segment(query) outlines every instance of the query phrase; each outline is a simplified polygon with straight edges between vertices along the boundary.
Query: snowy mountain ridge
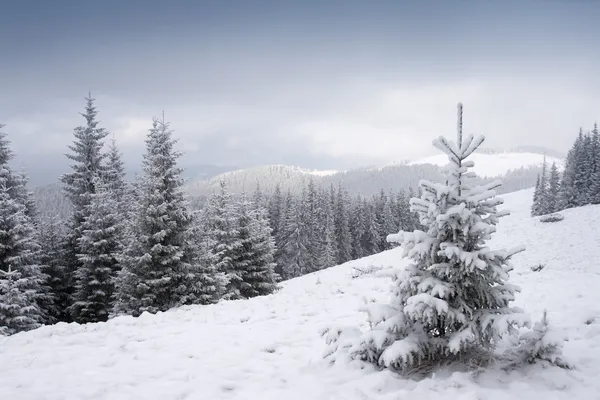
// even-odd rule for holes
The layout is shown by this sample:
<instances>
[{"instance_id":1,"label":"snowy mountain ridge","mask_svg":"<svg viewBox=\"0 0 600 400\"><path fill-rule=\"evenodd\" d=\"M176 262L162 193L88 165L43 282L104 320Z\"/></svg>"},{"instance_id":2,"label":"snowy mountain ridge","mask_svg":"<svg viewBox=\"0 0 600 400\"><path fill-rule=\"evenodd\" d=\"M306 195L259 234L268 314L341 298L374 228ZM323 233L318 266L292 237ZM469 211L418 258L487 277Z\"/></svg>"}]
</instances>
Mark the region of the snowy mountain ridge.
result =
<instances>
[{"instance_id":1,"label":"snowy mountain ridge","mask_svg":"<svg viewBox=\"0 0 600 400\"><path fill-rule=\"evenodd\" d=\"M263 190L271 192L276 184L280 184L282 190L298 190L310 176L316 183L326 187L332 184L336 187L341 181L350 193L360 193L367 195L377 193L380 189L389 190L405 189L410 186L416 187L420 179L428 179L436 181L441 179L440 168L447 164L447 156L441 155L417 160L399 162L377 167L367 167L341 171L331 170L313 170L283 164L252 167L223 173L209 179L190 182L188 188L192 195L206 196L216 188L221 180L225 180L233 192L248 191L254 190L258 182ZM541 169L543 154L516 150L505 152L487 150L473 154L474 170L479 176L491 178L504 177L506 186L511 191L533 186L537 175ZM546 156L548 163L556 162L561 170L564 162L561 158Z\"/></svg>"},{"instance_id":2,"label":"snowy mountain ridge","mask_svg":"<svg viewBox=\"0 0 600 400\"><path fill-rule=\"evenodd\" d=\"M564 357L576 367L572 371L532 364L514 372L493 370L475 375L440 371L435 376L419 381L400 379L390 372L379 372L353 364L329 366L321 360L325 344L319 333L323 328L350 325L367 329L365 316L358 309L365 302L387 302L391 282L383 275L388 268L406 265L398 248L285 282L276 294L249 300L222 302L216 305L185 307L156 315L144 314L140 318L121 317L102 323L83 325L62 323L0 339L0 398L13 400L46 399L138 399L151 400L190 399L291 400L362 399L395 400L400 398L476 400L524 399L598 399L600 391L600 294L600 206L589 206L562 211L563 222L543 223L529 215L533 190L525 190L502 196L512 215L502 218L489 247L499 249L525 244L528 250L514 257L511 282L523 288L513 305L526 309L536 321L546 308L555 333L566 338ZM531 266L544 264L542 271L533 272Z\"/></svg>"}]
</instances>

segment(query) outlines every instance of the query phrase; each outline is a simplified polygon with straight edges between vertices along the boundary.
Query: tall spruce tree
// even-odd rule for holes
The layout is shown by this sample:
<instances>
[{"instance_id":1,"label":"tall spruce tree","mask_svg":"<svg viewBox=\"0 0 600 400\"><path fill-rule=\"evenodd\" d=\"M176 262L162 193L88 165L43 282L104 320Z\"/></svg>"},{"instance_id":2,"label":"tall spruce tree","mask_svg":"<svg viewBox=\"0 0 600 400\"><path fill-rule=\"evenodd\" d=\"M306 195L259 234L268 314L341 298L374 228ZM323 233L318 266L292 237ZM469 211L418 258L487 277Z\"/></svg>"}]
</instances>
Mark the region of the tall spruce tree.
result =
<instances>
[{"instance_id":1,"label":"tall spruce tree","mask_svg":"<svg viewBox=\"0 0 600 400\"><path fill-rule=\"evenodd\" d=\"M17 194L22 193L25 189L17 186L23 183L13 173L9 165L12 155L6 135L2 130L4 125L0 125L0 331L7 335L36 328L48 320L47 310L44 306L49 308L52 299L48 296L47 277L39 264L40 248L38 244L33 222L22 197Z\"/></svg>"},{"instance_id":2,"label":"tall spruce tree","mask_svg":"<svg viewBox=\"0 0 600 400\"><path fill-rule=\"evenodd\" d=\"M101 177L105 169L103 162L105 157L102 151L103 143L109 132L102 128L98 127L97 112L91 93L86 99L86 105L85 112L81 114L85 120L85 125L79 126L74 129L74 143L68 147L71 153L66 155L68 159L72 161L70 173L62 175L60 179L64 185L64 192L71 202L73 207L73 214L69 226L68 235L64 243L65 263L66 272L63 277L68 281L59 286L68 290L66 294L58 293L62 297L72 297L73 279L77 270L81 267L79 243L82 236L82 225L87 217L92 196L96 191L97 178Z\"/></svg>"},{"instance_id":3,"label":"tall spruce tree","mask_svg":"<svg viewBox=\"0 0 600 400\"><path fill-rule=\"evenodd\" d=\"M142 166L144 175L138 187L140 197L132 230L133 236L123 256L122 269L118 274L114 314L128 314L137 316L146 311L152 313L164 311L177 306L198 303L197 278L193 266L192 232L191 228L192 218L183 190L182 170L176 165L181 153L175 149L176 142L167 122L155 118L146 139L146 149Z\"/></svg>"},{"instance_id":4,"label":"tall spruce tree","mask_svg":"<svg viewBox=\"0 0 600 400\"><path fill-rule=\"evenodd\" d=\"M491 251L485 243L495 231L498 218L507 214L496 209L503 202L496 198L495 190L501 183L497 181L474 188L468 184L468 179L475 174L466 171L474 164L466 159L483 143L483 138L462 137L462 106L459 105L458 139L456 144L442 137L434 141L434 146L447 154L451 164L445 184L437 184L426 181L421 182L421 197L411 199L411 208L419 214L426 231L402 232L389 238L402 243L405 256L412 258L412 263L396 273L391 305L374 304L366 306L371 330L362 334L347 348L353 357L405 373L425 363L445 362L459 359L468 362L470 358L491 350L503 335L516 333L518 327L527 323L527 317L509 305L517 288L508 283L509 259L523 247L508 251Z\"/></svg>"}]
</instances>

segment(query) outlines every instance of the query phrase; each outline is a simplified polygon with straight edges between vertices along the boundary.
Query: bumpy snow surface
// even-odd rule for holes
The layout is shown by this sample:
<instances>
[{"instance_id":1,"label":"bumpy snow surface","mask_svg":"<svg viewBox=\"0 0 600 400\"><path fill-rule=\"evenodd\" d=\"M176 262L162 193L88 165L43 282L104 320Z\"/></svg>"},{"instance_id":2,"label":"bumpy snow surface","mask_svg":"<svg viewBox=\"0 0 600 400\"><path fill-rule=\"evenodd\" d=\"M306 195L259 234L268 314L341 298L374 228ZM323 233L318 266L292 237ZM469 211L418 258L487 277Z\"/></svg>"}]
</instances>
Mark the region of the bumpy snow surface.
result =
<instances>
[{"instance_id":1,"label":"bumpy snow surface","mask_svg":"<svg viewBox=\"0 0 600 400\"><path fill-rule=\"evenodd\" d=\"M491 177L504 175L511 170L515 170L523 167L525 168L533 166L541 166L543 162L543 155L534 153L527 153L507 152L493 154L475 153L471 155L469 159L475 163L473 170L477 175ZM441 166L448 164L448 159L445 154L441 154L419 160L410 162L409 165L420 164L431 164ZM556 161L558 168L562 170L564 161L560 159L551 157L546 157L547 164L549 165Z\"/></svg>"},{"instance_id":2,"label":"bumpy snow surface","mask_svg":"<svg viewBox=\"0 0 600 400\"><path fill-rule=\"evenodd\" d=\"M441 373L419 382L397 378L392 373L346 365L326 366L321 359L325 343L318 333L321 328L333 325L365 325L366 318L357 310L364 298L387 301L389 280L371 272L354 278L357 269L404 264L397 249L287 282L280 291L272 296L203 307L199 306L139 318L121 317L105 323L84 325L60 324L0 339L0 399L12 400L75 399L211 400L226 399L266 400L443 399L517 399L538 400L558 399L583 400L600 399L600 226L600 206L590 206L563 212L564 220L556 223L543 223L528 216L532 190L505 195L506 205L515 212L502 219L493 247L508 247L522 243L527 245L528 251L515 256L512 280L523 288L516 303L529 311L533 319L538 320L546 306L551 323L567 340L563 356L576 367L570 371L534 365L515 372L490 371L475 377L465 373ZM538 262L547 265L541 272L534 272L529 268Z\"/></svg>"}]
</instances>

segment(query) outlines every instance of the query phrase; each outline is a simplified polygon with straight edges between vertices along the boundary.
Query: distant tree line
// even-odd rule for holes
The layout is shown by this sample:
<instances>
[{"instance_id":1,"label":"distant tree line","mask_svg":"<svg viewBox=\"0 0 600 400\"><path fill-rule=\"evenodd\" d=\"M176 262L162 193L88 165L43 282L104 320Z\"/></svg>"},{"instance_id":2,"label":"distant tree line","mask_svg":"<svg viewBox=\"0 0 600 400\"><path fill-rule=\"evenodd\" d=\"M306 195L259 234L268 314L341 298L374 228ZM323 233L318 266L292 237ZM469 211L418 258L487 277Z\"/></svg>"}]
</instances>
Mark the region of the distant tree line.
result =
<instances>
[{"instance_id":1,"label":"distant tree line","mask_svg":"<svg viewBox=\"0 0 600 400\"><path fill-rule=\"evenodd\" d=\"M596 123L592 130L584 134L582 128L572 147L568 152L562 176L554 162L548 170L545 160L541 174L538 177L533 197L531 212L532 216L544 215L570 208L591 204L600 204L600 134Z\"/></svg>"}]
</instances>

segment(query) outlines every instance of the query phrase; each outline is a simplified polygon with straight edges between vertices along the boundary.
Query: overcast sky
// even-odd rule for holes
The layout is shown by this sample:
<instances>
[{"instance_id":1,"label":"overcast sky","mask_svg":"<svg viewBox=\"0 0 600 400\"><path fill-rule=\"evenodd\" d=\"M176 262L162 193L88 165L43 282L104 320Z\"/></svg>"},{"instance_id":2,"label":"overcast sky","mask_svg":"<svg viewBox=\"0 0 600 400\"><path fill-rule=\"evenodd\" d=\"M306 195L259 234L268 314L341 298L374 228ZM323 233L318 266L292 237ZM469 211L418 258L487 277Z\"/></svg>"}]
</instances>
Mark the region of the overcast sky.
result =
<instances>
[{"instance_id":1,"label":"overcast sky","mask_svg":"<svg viewBox=\"0 0 600 400\"><path fill-rule=\"evenodd\" d=\"M487 147L539 145L566 151L581 125L588 130L600 116L600 0L459 1L153 1L34 1L4 2L0 16L0 117L19 157L16 162L28 169L35 183L59 172L66 172L67 164L63 154L72 138L72 129L84 121L78 114L84 108L86 95L91 89L103 125L114 134L132 169L140 159L145 135L153 117L164 110L185 154L183 163L245 166L280 163L323 169L339 169L425 156L434 152L430 140L441 134L454 135L456 102L465 104L465 131L487 136Z\"/></svg>"}]
</instances>

